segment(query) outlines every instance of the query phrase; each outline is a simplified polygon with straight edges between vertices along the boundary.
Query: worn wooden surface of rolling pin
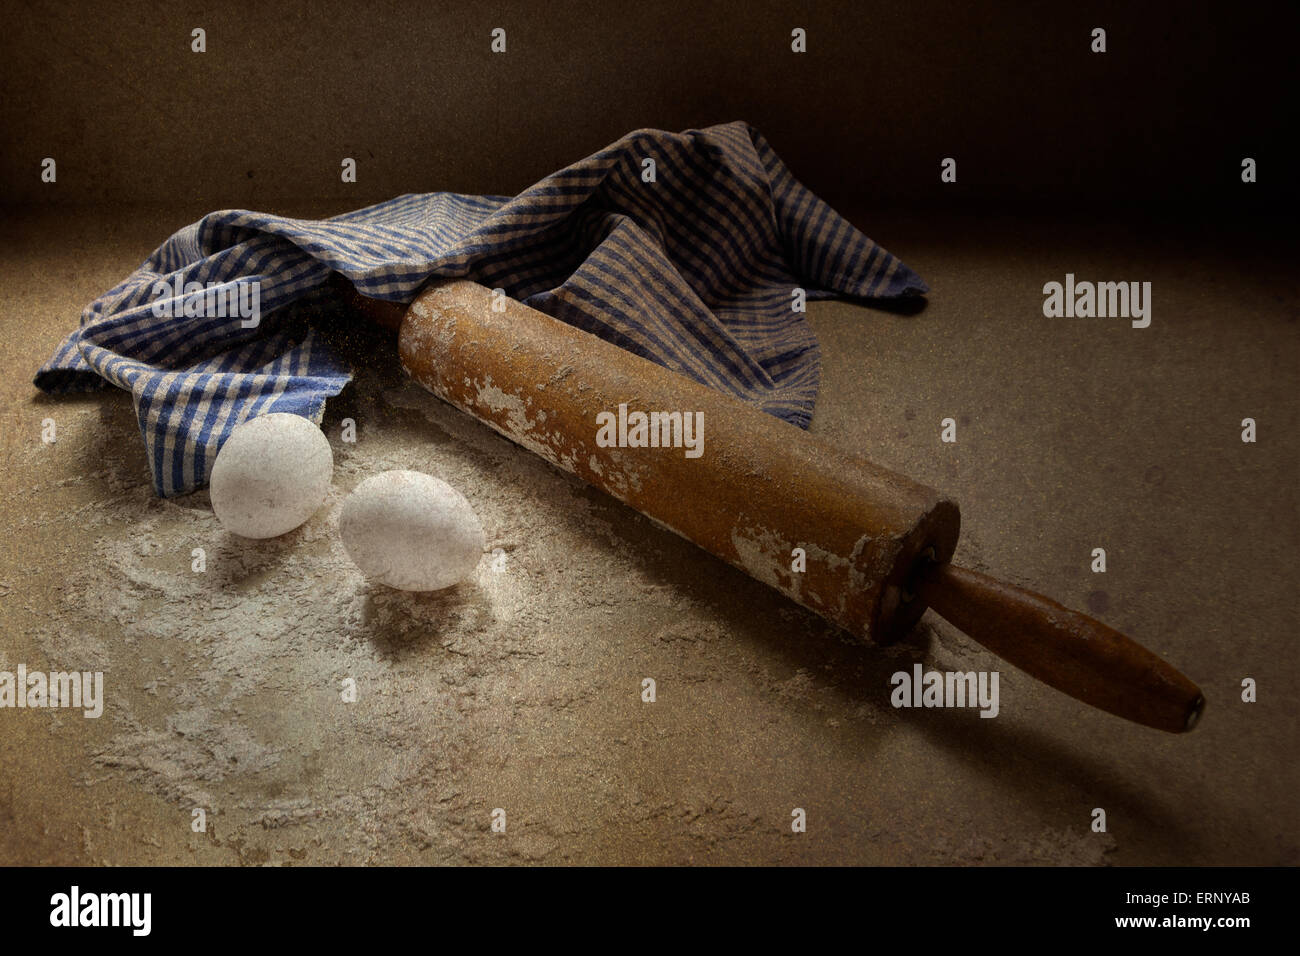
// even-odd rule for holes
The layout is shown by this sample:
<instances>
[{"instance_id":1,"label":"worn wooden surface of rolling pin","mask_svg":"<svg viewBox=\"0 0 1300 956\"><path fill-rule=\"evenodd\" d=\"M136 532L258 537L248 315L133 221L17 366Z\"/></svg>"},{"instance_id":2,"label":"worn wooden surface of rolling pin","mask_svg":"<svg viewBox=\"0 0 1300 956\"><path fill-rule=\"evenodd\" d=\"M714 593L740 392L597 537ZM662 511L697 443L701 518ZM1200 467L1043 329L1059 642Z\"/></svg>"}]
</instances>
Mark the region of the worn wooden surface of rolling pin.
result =
<instances>
[{"instance_id":1,"label":"worn wooden surface of rolling pin","mask_svg":"<svg viewBox=\"0 0 1300 956\"><path fill-rule=\"evenodd\" d=\"M1171 732L1191 730L1203 710L1204 698L1195 684L1162 659L1102 623L1031 592L950 564L961 524L957 504L934 490L836 447L754 408L468 280L452 280L428 285L403 313L401 307L347 295L370 319L398 329L401 364L422 386L519 444L590 483L859 637L887 643L908 633L928 605L999 656L1070 696L1135 722Z\"/></svg>"}]
</instances>

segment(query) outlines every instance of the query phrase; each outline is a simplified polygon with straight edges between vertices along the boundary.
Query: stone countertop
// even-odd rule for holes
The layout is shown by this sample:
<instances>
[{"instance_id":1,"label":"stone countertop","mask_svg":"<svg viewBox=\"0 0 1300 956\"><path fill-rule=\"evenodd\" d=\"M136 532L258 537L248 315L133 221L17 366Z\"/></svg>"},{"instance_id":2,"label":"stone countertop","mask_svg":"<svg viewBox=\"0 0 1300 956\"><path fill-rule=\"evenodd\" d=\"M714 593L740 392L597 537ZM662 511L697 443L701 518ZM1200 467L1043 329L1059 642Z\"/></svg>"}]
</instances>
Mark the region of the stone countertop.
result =
<instances>
[{"instance_id":1,"label":"stone countertop","mask_svg":"<svg viewBox=\"0 0 1300 956\"><path fill-rule=\"evenodd\" d=\"M930 282L929 306L912 316L841 302L812 302L808 312L823 346L823 384L813 432L951 494L964 512L957 560L1093 613L1175 663L1202 686L1210 703L1200 729L1180 738L1128 724L1062 696L1000 662L931 613L904 643L887 649L853 644L824 622L405 382L385 332L331 330L358 365L357 381L329 405L323 426L335 449L335 491L305 527L273 542L244 543L221 530L201 493L165 502L152 497L129 397L117 392L51 400L29 382L88 301L132 270L167 234L207 210L175 206L7 208L0 269L2 427L0 445L0 670L85 668L106 673L105 713L95 721L70 711L0 710L0 863L425 863L1290 864L1300 863L1297 791L1297 398L1300 373L1294 245L1233 226L887 214L852 218ZM495 556L455 593L407 596L367 585L342 553L334 526L343 495L368 474L398 466L438 473L467 495L483 518ZM931 670L1000 670L1000 711L892 709L889 676L918 662ZM1134 330L1125 319L1044 318L1042 285L1070 273L1080 280L1152 282L1152 325ZM301 204L276 211L318 216L342 210ZM956 420L957 443L939 442L941 419ZM1241 702L1242 679L1258 681L1258 703ZM807 811L807 833L791 833L792 809ZM1090 571L1093 548L1106 548L1107 572ZM1258 442L1240 441L1244 417L1257 421ZM340 422L355 419L359 441L341 442ZM494 809L506 810L507 833L490 832ZM40 442L44 419L55 419L58 442ZM338 688L353 678L359 699L344 704ZM643 678L656 680L656 702L641 701ZM1093 809L1106 810L1106 833L1092 832ZM207 571L191 571L200 546Z\"/></svg>"}]
</instances>

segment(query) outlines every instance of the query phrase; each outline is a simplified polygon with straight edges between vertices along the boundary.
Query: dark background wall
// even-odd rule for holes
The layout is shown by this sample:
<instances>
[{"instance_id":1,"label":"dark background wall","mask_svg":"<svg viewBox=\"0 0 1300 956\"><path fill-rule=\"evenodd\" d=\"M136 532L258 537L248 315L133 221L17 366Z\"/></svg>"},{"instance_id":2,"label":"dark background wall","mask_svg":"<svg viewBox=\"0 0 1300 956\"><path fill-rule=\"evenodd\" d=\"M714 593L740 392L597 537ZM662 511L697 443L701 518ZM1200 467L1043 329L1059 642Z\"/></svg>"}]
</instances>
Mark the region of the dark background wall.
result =
<instances>
[{"instance_id":1,"label":"dark background wall","mask_svg":"<svg viewBox=\"0 0 1300 956\"><path fill-rule=\"evenodd\" d=\"M513 192L637 127L686 128L744 118L760 128L798 176L834 204L1023 202L1053 209L1169 204L1198 214L1212 207L1273 211L1295 201L1294 154L1281 140L1294 121L1296 4L1214 4L866 2L416 3L363 4L325 0L311 5L146 3L10 5L0 37L5 143L0 174L5 202L196 201L215 207L265 207L294 198L338 198L342 207L409 191ZM1257 158L1260 182L1243 188L1239 166L1244 155ZM958 159L958 184L940 184L940 159ZM359 160L357 184L339 182L343 156ZM58 160L57 186L40 182L41 159ZM809 53L790 52L790 30L807 29ZM489 32L507 29L508 53L491 54ZM1090 53L1090 31L1107 29L1108 53ZM207 53L190 53L190 30L207 30Z\"/></svg>"}]
</instances>

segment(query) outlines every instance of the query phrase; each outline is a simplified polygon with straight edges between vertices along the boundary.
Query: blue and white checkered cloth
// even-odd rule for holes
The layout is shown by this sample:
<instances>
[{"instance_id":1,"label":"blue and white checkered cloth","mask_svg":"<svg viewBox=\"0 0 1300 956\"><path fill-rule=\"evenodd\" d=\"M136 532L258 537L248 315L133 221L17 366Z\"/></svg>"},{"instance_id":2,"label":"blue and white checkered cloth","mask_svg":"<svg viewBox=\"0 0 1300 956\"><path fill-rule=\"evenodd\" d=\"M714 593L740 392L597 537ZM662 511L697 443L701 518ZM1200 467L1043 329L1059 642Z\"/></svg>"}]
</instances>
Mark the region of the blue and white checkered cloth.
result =
<instances>
[{"instance_id":1,"label":"blue and white checkered cloth","mask_svg":"<svg viewBox=\"0 0 1300 956\"><path fill-rule=\"evenodd\" d=\"M792 308L794 289L803 288L810 300L839 294L868 299L896 299L929 291L920 278L796 181L756 129L737 122L677 134L641 129L541 181L515 198L438 193L409 195L320 222L239 210L216 211L173 235L130 276L85 308L79 327L36 374L35 386L54 394L116 385L131 391L158 495L183 494L205 485L220 447L235 425L266 412L294 412L320 424L326 400L344 388L352 372L312 329L310 319L337 303L327 283L332 272L342 273L365 296L406 303L430 277L467 277L804 428L812 416L820 370L818 345L803 313ZM214 306L210 287L250 301L256 282L262 321L254 327ZM655 160L655 181L642 180L645 159Z\"/></svg>"}]
</instances>

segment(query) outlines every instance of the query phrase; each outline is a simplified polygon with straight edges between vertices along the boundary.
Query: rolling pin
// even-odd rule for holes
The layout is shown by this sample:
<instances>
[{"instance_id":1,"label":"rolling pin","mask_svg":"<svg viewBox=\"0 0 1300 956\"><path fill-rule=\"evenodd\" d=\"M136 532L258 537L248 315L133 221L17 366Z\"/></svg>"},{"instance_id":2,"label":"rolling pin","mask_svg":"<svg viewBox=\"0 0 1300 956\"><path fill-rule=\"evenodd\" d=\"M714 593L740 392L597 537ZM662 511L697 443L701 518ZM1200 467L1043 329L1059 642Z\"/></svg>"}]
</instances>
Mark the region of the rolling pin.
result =
<instances>
[{"instance_id":1,"label":"rolling pin","mask_svg":"<svg viewBox=\"0 0 1300 956\"><path fill-rule=\"evenodd\" d=\"M405 371L429 391L537 455L621 500L653 520L860 638L889 643L908 633L928 606L992 652L1050 686L1102 710L1166 732L1185 732L1195 725L1205 703L1198 687L1160 657L1096 620L1030 592L950 563L961 525L958 505L936 491L836 447L766 413L505 296L494 299L491 290L469 280L441 280L426 286L408 307L363 298L341 279L343 295L372 320L399 330L399 354ZM598 440L600 417L625 419L635 412L703 413L702 453L692 458L669 442L677 434L663 426L661 447L617 447Z\"/></svg>"}]
</instances>

